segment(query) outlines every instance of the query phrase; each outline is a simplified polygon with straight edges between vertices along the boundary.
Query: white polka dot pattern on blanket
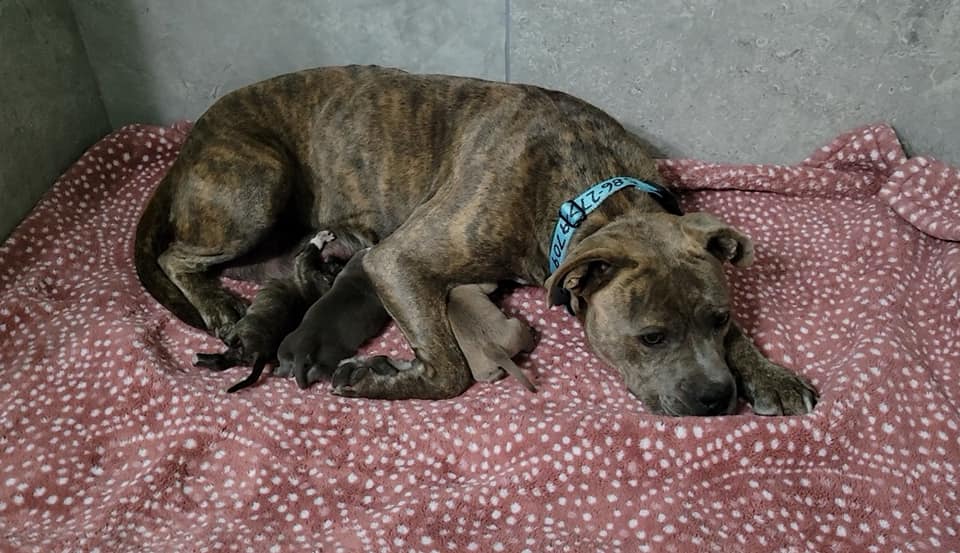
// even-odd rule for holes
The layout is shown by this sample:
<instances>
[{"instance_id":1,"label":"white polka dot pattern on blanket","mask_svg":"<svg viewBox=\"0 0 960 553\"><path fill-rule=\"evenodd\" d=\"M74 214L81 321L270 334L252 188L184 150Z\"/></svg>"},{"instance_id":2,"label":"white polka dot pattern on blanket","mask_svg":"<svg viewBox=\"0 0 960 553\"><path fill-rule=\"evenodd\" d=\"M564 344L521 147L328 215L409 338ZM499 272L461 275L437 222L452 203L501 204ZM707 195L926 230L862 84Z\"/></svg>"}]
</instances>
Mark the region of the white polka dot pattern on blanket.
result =
<instances>
[{"instance_id":1,"label":"white polka dot pattern on blanket","mask_svg":"<svg viewBox=\"0 0 960 553\"><path fill-rule=\"evenodd\" d=\"M960 222L956 216L960 211L960 171L941 162L922 157L916 157L898 167L880 191L880 197L884 198L901 216L922 231L935 237L955 241L960 240Z\"/></svg>"},{"instance_id":2,"label":"white polka dot pattern on blanket","mask_svg":"<svg viewBox=\"0 0 960 553\"><path fill-rule=\"evenodd\" d=\"M189 366L192 353L219 349L217 341L178 322L142 290L130 262L134 227L147 198L175 156L189 126L129 126L102 140L70 169L0 249L0 446L0 542L3 550L78 551L946 551L960 549L958 406L960 402L960 245L936 238L957 238L957 170L925 158L906 159L891 129L878 125L843 135L797 167L715 165L683 160L664 162L663 172L685 189L685 207L713 211L754 237L758 257L752 268L729 271L737 317L766 354L812 378L823 396L813 415L798 417L665 418L651 415L626 392L617 373L593 357L578 325L560 309L545 310L542 290L524 288L505 299L505 311L530 323L540 335L539 346L521 364L539 384L534 396L513 380L474 386L461 398L445 401L376 402L332 397L325 384L300 392L292 381L272 378L233 396L222 392L245 372L210 373ZM412 355L393 326L366 351Z\"/></svg>"}]
</instances>

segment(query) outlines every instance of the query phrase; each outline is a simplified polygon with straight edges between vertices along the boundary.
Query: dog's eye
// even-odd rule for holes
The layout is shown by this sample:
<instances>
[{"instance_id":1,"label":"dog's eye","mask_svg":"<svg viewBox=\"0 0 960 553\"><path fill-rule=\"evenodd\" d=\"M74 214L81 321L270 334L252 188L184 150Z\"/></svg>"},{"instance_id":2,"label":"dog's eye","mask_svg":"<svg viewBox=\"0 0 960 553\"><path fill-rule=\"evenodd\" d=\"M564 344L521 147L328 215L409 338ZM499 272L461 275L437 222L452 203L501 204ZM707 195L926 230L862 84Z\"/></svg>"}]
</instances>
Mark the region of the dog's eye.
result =
<instances>
[{"instance_id":1,"label":"dog's eye","mask_svg":"<svg viewBox=\"0 0 960 553\"><path fill-rule=\"evenodd\" d=\"M730 315L729 312L722 312L716 313L713 317L713 321L714 327L720 329L727 325L730 319Z\"/></svg>"},{"instance_id":2,"label":"dog's eye","mask_svg":"<svg viewBox=\"0 0 960 553\"><path fill-rule=\"evenodd\" d=\"M639 336L641 342L645 345L651 347L656 346L662 344L665 340L666 336L664 332L660 331L650 331L644 333Z\"/></svg>"}]
</instances>

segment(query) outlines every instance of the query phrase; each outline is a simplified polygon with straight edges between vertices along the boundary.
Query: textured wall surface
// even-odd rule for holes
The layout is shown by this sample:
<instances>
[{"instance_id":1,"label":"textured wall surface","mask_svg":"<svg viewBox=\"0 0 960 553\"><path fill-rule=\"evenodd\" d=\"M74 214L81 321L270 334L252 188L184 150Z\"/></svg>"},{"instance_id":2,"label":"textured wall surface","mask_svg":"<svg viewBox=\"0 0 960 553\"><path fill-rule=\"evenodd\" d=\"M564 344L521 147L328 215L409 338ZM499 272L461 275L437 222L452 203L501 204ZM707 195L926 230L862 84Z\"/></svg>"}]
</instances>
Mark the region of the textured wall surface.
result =
<instances>
[{"instance_id":1,"label":"textured wall surface","mask_svg":"<svg viewBox=\"0 0 960 553\"><path fill-rule=\"evenodd\" d=\"M34 0L27 2L0 1L0 133L0 241L5 237L63 171L93 142L110 129L70 8L65 0Z\"/></svg>"},{"instance_id":2,"label":"textured wall surface","mask_svg":"<svg viewBox=\"0 0 960 553\"><path fill-rule=\"evenodd\" d=\"M328 64L376 63L427 72L445 72L540 84L574 93L606 109L667 154L729 161L795 162L841 130L878 121L893 122L911 151L960 162L960 30L960 0L879 1L803 0L792 2L693 0L296 0L263 2L259 0L169 0L71 0L113 125L197 117L217 96L249 82L294 69Z\"/></svg>"},{"instance_id":3,"label":"textured wall surface","mask_svg":"<svg viewBox=\"0 0 960 553\"><path fill-rule=\"evenodd\" d=\"M511 0L511 80L542 84L574 93L603 107L668 154L729 161L797 162L823 141L848 128L881 120L893 123L911 149L960 164L960 0L875 1L805 0L794 2L695 0L644 1L584 0Z\"/></svg>"},{"instance_id":4,"label":"textured wall surface","mask_svg":"<svg viewBox=\"0 0 960 553\"><path fill-rule=\"evenodd\" d=\"M149 0L76 0L72 1L93 66L99 79L111 122L115 127L130 122L163 123L182 118L197 118L218 96L250 82L297 69L333 64L370 63L400 67L417 72L452 73L498 79L504 77L505 0L289 0L285 1L227 0L200 2L184 0L155 1Z\"/></svg>"}]
</instances>

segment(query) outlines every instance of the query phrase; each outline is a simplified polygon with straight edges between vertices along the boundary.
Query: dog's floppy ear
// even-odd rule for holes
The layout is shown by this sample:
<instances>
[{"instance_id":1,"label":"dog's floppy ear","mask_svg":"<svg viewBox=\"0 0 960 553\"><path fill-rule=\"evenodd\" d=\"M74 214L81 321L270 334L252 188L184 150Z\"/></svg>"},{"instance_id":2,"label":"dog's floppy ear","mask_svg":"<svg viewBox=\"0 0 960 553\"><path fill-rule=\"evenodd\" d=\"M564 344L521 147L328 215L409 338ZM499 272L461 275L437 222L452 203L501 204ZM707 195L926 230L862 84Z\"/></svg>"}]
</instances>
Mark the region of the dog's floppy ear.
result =
<instances>
[{"instance_id":1,"label":"dog's floppy ear","mask_svg":"<svg viewBox=\"0 0 960 553\"><path fill-rule=\"evenodd\" d=\"M729 261L738 267L746 267L752 263L754 251L752 241L746 235L717 218L707 213L693 213L682 217L681 222L682 227L687 236L710 253L722 261Z\"/></svg>"},{"instance_id":2,"label":"dog's floppy ear","mask_svg":"<svg viewBox=\"0 0 960 553\"><path fill-rule=\"evenodd\" d=\"M565 260L547 280L545 286L548 292L547 301L549 307L564 304L572 314L579 314L585 306L585 299L608 283L619 269L630 263L622 255L610 249L600 248L576 252Z\"/></svg>"}]
</instances>

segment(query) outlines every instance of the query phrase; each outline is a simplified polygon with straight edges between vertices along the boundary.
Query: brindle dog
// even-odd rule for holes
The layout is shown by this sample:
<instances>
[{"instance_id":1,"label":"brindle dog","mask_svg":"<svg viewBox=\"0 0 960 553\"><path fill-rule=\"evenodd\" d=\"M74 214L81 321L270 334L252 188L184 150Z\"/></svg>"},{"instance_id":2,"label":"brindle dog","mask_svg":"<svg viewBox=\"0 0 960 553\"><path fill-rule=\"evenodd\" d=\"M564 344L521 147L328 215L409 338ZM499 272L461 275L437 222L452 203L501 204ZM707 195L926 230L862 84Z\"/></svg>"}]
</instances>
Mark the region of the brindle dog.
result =
<instances>
[{"instance_id":1,"label":"brindle dog","mask_svg":"<svg viewBox=\"0 0 960 553\"><path fill-rule=\"evenodd\" d=\"M661 184L656 167L639 140L603 111L567 94L537 87L439 75L415 75L392 69L352 66L307 70L278 77L237 90L218 100L196 123L179 156L148 205L137 231L135 264L146 289L179 317L230 341L245 306L218 283L219 267L250 255L291 230L306 235L319 228L346 228L374 245L362 262L365 272L417 355L411 363L378 357L340 366L334 376L334 394L372 398L448 398L462 393L473 381L447 318L447 295L455 285L510 280L545 285L554 300L567 294L595 352L622 373L628 389L657 413L711 415L731 413L740 394L761 414L799 414L811 411L818 395L796 374L765 359L730 319L730 297L720 263L748 264L752 247L747 237L708 214L672 215L640 189L624 189L611 196L585 218L574 233L566 260L552 275L548 273L548 253L559 206L600 180L622 175Z\"/></svg>"}]
</instances>

